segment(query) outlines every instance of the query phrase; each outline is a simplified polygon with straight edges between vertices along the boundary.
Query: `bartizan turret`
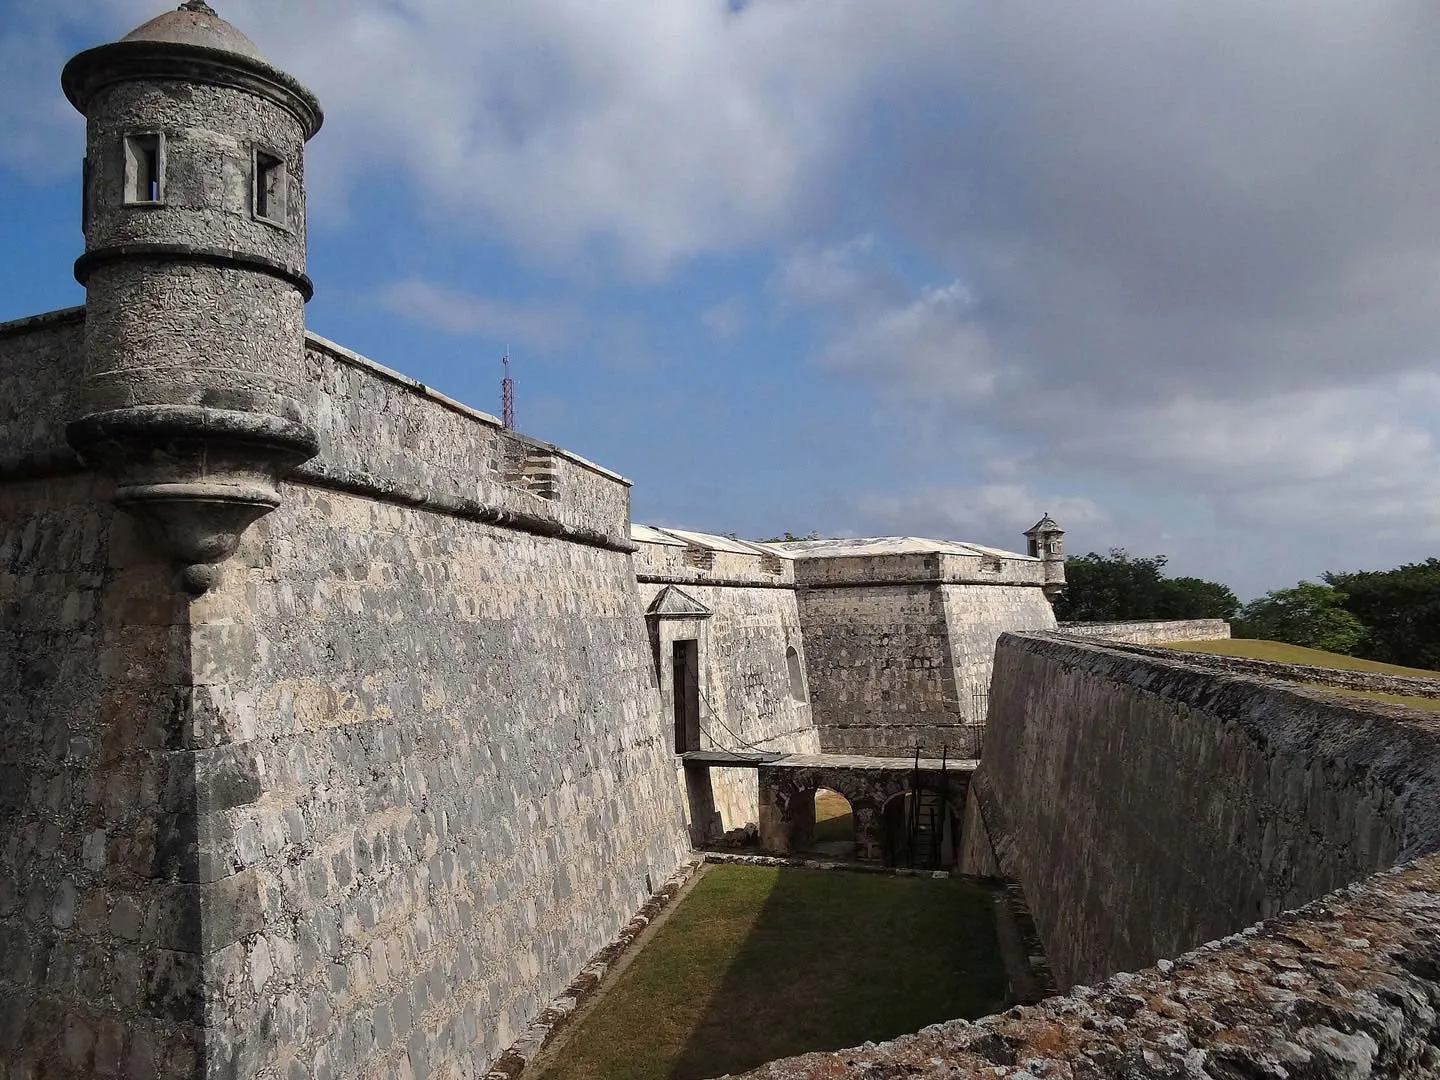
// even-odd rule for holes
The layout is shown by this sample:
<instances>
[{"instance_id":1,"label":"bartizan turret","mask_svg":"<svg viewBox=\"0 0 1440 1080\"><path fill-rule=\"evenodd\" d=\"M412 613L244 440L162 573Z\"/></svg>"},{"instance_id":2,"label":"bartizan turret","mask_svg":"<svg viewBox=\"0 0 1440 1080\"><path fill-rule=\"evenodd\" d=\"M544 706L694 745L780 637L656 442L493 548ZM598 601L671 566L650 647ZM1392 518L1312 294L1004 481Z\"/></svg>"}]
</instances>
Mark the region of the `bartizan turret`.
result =
<instances>
[{"instance_id":1,"label":"bartizan turret","mask_svg":"<svg viewBox=\"0 0 1440 1080\"><path fill-rule=\"evenodd\" d=\"M1027 554L1042 560L1044 565L1044 593L1053 605L1066 588L1064 547L1063 542L1064 530L1047 514L1024 534L1027 539Z\"/></svg>"},{"instance_id":2,"label":"bartizan turret","mask_svg":"<svg viewBox=\"0 0 1440 1080\"><path fill-rule=\"evenodd\" d=\"M323 121L316 96L265 60L252 42L200 0L192 0L108 44L79 53L63 69L62 89L88 122L83 204L85 252L75 265L76 278L87 287L84 372L79 409L66 430L69 442L85 461L115 477L114 502L144 519L178 566L180 584L194 595L208 590L247 527L280 504L280 479L318 451L303 389L304 305L313 290L305 274L306 232L303 149Z\"/></svg>"}]
</instances>

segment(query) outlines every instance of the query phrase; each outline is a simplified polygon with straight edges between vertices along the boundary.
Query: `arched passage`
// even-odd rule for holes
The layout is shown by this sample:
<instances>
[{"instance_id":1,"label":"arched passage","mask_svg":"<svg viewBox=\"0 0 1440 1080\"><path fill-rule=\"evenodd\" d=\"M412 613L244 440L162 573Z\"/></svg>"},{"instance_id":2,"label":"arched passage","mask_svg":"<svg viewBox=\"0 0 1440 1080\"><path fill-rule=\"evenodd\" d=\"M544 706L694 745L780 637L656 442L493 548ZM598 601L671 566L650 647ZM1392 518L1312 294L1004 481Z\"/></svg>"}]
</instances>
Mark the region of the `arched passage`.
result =
<instances>
[{"instance_id":1,"label":"arched passage","mask_svg":"<svg viewBox=\"0 0 1440 1080\"><path fill-rule=\"evenodd\" d=\"M821 787L813 792L814 808L814 824L811 851L834 858L853 858L855 851L855 819L854 810L849 800L842 794L832 789Z\"/></svg>"},{"instance_id":2,"label":"arched passage","mask_svg":"<svg viewBox=\"0 0 1440 1080\"><path fill-rule=\"evenodd\" d=\"M883 861L890 866L901 866L932 870L951 869L958 865L961 818L959 811L943 794L931 789L906 789L890 797L882 807Z\"/></svg>"}]
</instances>

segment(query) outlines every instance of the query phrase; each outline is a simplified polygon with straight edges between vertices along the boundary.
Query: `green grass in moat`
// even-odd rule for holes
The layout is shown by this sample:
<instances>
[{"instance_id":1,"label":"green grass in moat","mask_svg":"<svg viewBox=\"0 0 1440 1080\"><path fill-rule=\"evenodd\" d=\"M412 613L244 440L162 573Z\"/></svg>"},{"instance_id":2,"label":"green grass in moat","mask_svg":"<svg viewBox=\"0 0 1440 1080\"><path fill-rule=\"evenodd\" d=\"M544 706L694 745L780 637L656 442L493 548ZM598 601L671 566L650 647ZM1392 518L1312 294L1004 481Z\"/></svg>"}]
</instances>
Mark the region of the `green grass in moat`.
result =
<instances>
[{"instance_id":1,"label":"green grass in moat","mask_svg":"<svg viewBox=\"0 0 1440 1080\"><path fill-rule=\"evenodd\" d=\"M780 1057L888 1038L946 1019L980 1017L1003 1007L1005 979L995 931L993 895L967 881L722 865L711 867L590 1013L582 1018L540 1076L544 1080L695 1080L744 1071Z\"/></svg>"}]
</instances>

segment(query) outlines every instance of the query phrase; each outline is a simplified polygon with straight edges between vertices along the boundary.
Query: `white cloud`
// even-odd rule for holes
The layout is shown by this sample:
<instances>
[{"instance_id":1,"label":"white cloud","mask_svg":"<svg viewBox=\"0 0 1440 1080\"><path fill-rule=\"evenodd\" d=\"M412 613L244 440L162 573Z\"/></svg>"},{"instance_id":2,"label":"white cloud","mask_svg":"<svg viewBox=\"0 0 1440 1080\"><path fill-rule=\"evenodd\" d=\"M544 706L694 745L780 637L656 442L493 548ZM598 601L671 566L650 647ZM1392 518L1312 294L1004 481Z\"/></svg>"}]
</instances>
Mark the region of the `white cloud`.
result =
<instances>
[{"instance_id":1,"label":"white cloud","mask_svg":"<svg viewBox=\"0 0 1440 1080\"><path fill-rule=\"evenodd\" d=\"M723 339L732 337L744 329L749 319L744 302L739 297L733 297L707 308L701 315L701 322L715 337Z\"/></svg>"},{"instance_id":2,"label":"white cloud","mask_svg":"<svg viewBox=\"0 0 1440 1080\"><path fill-rule=\"evenodd\" d=\"M955 399L969 406L992 397L1007 384L1023 384L1024 373L1001 362L984 324L975 316L973 298L962 283L956 281L923 289L912 301L851 315L849 330L833 340L822 359L831 368L855 372L866 370L924 387L927 393Z\"/></svg>"},{"instance_id":3,"label":"white cloud","mask_svg":"<svg viewBox=\"0 0 1440 1080\"><path fill-rule=\"evenodd\" d=\"M693 254L731 250L772 236L841 182L835 167L852 146L855 110L868 100L872 86L919 53L932 52L940 0L925 0L904 20L863 0L756 0L737 10L725 0L626 0L600 5L579 0L305 0L231 0L222 14L254 38L269 57L316 91L327 111L327 125L312 147L309 173L318 220L334 215L346 193L401 189L436 219L474 234L499 235L532 256L562 261L595 249L612 252L632 271L649 275ZM23 153L69 168L80 130L55 86L64 41L105 41L156 12L146 0L80 0L81 5L26 4L0 58L15 53L25 64L0 77L12 92L0 131L28 133ZM16 164L21 145L15 138L0 148L0 163Z\"/></svg>"},{"instance_id":4,"label":"white cloud","mask_svg":"<svg viewBox=\"0 0 1440 1080\"><path fill-rule=\"evenodd\" d=\"M730 250L764 237L785 220L847 142L847 115L881 57L866 57L858 27L876 21L857 0L760 2L734 13L723 0L644 0L598 5L577 0L540 0L522 5L468 0L393 0L389 3L316 0L298 11L286 0L236 0L233 19L287 27L273 53L315 88L329 109L330 124L314 150L322 185L329 196L385 176L412 183L438 219L464 219L476 231L497 233L533 255L564 259L597 246L616 253L633 272L654 273L693 253Z\"/></svg>"},{"instance_id":5,"label":"white cloud","mask_svg":"<svg viewBox=\"0 0 1440 1080\"><path fill-rule=\"evenodd\" d=\"M412 322L455 335L482 336L498 342L514 342L547 352L572 340L579 323L578 315L567 309L549 304L524 304L502 301L450 289L425 280L412 278L390 283L373 291L373 299L383 308Z\"/></svg>"},{"instance_id":6,"label":"white cloud","mask_svg":"<svg viewBox=\"0 0 1440 1080\"><path fill-rule=\"evenodd\" d=\"M866 234L844 242L823 246L810 243L799 245L781 265L770 281L770 290L782 301L795 304L840 306L859 302L868 307L875 304L890 277L876 259L876 243L874 235Z\"/></svg>"}]
</instances>

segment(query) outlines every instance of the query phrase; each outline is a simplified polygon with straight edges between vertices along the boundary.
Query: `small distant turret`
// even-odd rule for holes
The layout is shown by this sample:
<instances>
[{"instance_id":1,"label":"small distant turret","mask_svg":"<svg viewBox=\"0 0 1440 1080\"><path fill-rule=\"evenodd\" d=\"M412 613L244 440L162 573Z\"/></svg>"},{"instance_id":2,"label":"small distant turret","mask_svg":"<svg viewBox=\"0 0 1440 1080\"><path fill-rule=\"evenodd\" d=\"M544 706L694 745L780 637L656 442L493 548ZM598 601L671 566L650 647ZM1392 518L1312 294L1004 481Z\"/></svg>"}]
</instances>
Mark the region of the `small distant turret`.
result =
<instances>
[{"instance_id":1,"label":"small distant turret","mask_svg":"<svg viewBox=\"0 0 1440 1080\"><path fill-rule=\"evenodd\" d=\"M1040 559L1044 562L1044 593L1052 603L1063 593L1066 585L1065 574L1064 531L1047 513L1030 529L1025 532L1027 540L1027 554Z\"/></svg>"}]
</instances>

